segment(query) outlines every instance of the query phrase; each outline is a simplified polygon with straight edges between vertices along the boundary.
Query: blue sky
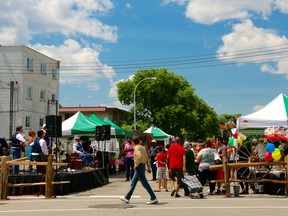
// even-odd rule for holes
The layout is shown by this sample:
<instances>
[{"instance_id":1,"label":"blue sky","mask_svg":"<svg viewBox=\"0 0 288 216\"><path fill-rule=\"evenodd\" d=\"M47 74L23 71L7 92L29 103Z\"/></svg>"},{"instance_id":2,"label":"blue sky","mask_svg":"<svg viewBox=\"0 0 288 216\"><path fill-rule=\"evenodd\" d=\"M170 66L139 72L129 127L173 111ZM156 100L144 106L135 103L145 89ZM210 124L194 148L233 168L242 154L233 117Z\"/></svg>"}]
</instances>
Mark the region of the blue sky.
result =
<instances>
[{"instance_id":1,"label":"blue sky","mask_svg":"<svg viewBox=\"0 0 288 216\"><path fill-rule=\"evenodd\" d=\"M235 113L248 114L257 110L268 103L281 93L287 94L288 64L288 42L287 38L288 14L288 0L144 0L67 0L63 1L55 0L0 0L0 45L26 45L61 61L60 90L60 103L64 106L94 106L103 105L111 107L117 107L128 110L129 108L121 105L116 96L116 83L123 80L130 78L141 68L164 67L170 71L185 77L196 90L196 94L210 105L219 114L227 113L231 114Z\"/></svg>"}]
</instances>

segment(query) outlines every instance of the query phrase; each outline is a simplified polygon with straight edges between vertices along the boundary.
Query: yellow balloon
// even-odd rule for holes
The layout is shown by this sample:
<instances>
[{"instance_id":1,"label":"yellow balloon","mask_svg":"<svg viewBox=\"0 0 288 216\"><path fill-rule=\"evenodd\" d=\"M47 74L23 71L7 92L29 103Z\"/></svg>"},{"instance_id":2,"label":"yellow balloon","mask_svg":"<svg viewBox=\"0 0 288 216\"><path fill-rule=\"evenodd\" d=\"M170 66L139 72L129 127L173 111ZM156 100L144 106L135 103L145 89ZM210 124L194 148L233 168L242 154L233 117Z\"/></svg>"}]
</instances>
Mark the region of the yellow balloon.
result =
<instances>
[{"instance_id":1,"label":"yellow balloon","mask_svg":"<svg viewBox=\"0 0 288 216\"><path fill-rule=\"evenodd\" d=\"M274 151L272 154L272 158L277 161L281 159L281 153L277 151Z\"/></svg>"},{"instance_id":2,"label":"yellow balloon","mask_svg":"<svg viewBox=\"0 0 288 216\"><path fill-rule=\"evenodd\" d=\"M242 144L244 140L242 137L238 136L237 141L238 139L238 143Z\"/></svg>"}]
</instances>

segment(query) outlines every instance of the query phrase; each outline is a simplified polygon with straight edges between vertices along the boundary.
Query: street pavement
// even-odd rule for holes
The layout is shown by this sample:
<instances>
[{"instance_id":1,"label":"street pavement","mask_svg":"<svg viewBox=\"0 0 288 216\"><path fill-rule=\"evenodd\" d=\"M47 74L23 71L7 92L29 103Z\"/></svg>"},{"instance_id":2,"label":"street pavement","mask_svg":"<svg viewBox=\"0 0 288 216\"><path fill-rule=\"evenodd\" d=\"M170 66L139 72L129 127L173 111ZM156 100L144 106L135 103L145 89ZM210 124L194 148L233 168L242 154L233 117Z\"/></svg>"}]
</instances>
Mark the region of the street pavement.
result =
<instances>
[{"instance_id":1,"label":"street pavement","mask_svg":"<svg viewBox=\"0 0 288 216\"><path fill-rule=\"evenodd\" d=\"M204 187L205 199L193 199L183 196L184 192L182 188L180 192L181 198L170 197L171 189L167 192L164 191L156 193L159 203L156 205L146 205L146 202L149 201L149 195L142 186L140 182L138 184L131 199L129 204L123 203L119 198L129 190L130 182L125 182L124 172L121 173L110 175L109 179L110 183L102 187L64 196L58 196L53 199L45 199L44 196L37 197L31 196L8 196L9 200L4 200L0 201L0 215L43 216L59 216L89 215L106 216L148 216L163 216L193 215L218 216L228 215L239 216L247 215L259 216L270 215L268 216L287 215L288 209L288 199L283 196L274 196L263 194L255 194L251 193L247 195L240 195L240 197L233 197L227 198L222 195L214 195L206 196L208 187ZM153 189L157 189L158 184L153 181L148 181ZM152 174L147 174L149 180Z\"/></svg>"}]
</instances>

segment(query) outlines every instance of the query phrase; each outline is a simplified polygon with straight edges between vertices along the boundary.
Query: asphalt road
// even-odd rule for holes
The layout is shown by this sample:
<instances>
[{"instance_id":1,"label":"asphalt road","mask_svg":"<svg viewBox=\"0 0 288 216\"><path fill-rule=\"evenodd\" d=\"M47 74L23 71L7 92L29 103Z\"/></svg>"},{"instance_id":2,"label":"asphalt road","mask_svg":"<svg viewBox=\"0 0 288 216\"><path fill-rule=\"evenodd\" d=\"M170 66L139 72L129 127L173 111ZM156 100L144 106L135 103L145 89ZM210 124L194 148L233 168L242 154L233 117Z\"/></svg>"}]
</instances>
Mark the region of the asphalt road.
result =
<instances>
[{"instance_id":1,"label":"asphalt road","mask_svg":"<svg viewBox=\"0 0 288 216\"><path fill-rule=\"evenodd\" d=\"M155 215L159 216L198 215L206 215L221 216L226 215L241 216L245 215L262 216L266 215L273 216L281 215L282 216L287 215L288 209L288 199L283 196L272 196L264 194L251 194L227 198L219 195L205 196L204 199L193 199L186 197L175 198L170 196L170 192L157 192L156 194L159 201L158 205L146 205L146 202L149 201L149 196L140 183L138 184L131 200L129 204L125 204L118 198L128 191L130 184L129 182L124 182L124 176L121 172L120 174L111 176L109 184L102 187L78 193L65 196L58 196L53 199L46 199L42 196L38 197L30 196L9 196L9 200L0 201L0 215L47 216L55 215L68 216L80 215L115 216L136 216L151 216ZM149 181L153 189L157 189L157 185L154 181ZM179 195L183 195L183 190L181 190ZM206 192L208 188L203 189Z\"/></svg>"}]
</instances>

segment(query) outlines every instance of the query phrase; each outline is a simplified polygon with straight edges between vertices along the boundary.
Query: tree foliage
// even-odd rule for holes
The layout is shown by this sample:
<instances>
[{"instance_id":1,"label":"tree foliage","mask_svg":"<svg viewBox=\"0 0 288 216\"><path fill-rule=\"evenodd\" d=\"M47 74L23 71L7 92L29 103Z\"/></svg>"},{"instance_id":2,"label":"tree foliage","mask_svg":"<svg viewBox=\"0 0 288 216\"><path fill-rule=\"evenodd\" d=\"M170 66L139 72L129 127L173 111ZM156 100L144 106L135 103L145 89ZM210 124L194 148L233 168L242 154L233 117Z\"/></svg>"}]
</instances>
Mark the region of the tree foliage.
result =
<instances>
[{"instance_id":1,"label":"tree foliage","mask_svg":"<svg viewBox=\"0 0 288 216\"><path fill-rule=\"evenodd\" d=\"M148 77L156 77L156 80L146 80L142 82L137 86L135 94L136 96L136 103L137 129L139 129L138 122L144 125L146 124L150 126L153 125L160 128L170 134L190 139L203 139L218 132L219 127L219 123L217 115L214 110L210 107L201 99L196 96L195 90L185 78L172 72L169 72L165 69L156 69L152 68L138 71L133 78L117 83L118 99L124 105L130 105L134 103L134 94L135 86L142 80ZM133 117L134 107L133 107L130 115L132 123L133 121Z\"/></svg>"}]
</instances>

